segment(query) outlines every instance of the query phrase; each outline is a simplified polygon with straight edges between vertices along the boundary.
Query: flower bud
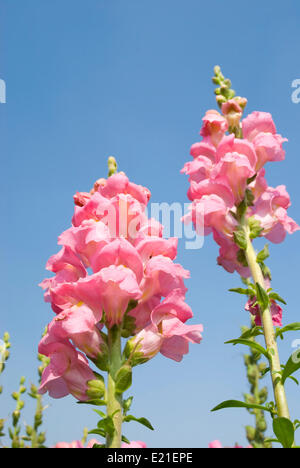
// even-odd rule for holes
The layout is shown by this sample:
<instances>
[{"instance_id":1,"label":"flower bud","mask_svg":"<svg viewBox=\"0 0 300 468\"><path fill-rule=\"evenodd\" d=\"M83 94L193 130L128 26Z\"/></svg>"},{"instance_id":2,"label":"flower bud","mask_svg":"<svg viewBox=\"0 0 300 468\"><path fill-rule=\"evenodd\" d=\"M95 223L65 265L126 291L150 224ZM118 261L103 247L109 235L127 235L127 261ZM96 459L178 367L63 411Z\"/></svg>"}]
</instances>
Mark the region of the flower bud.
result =
<instances>
[{"instance_id":1,"label":"flower bud","mask_svg":"<svg viewBox=\"0 0 300 468\"><path fill-rule=\"evenodd\" d=\"M99 379L95 380L92 380L88 381L88 386L87 395L92 399L98 399L103 397L105 393L105 385L104 380L102 376L99 376Z\"/></svg>"},{"instance_id":2,"label":"flower bud","mask_svg":"<svg viewBox=\"0 0 300 468\"><path fill-rule=\"evenodd\" d=\"M251 442L255 439L256 433L256 429L254 427L250 426L246 426L246 432L248 441Z\"/></svg>"},{"instance_id":3,"label":"flower bud","mask_svg":"<svg viewBox=\"0 0 300 468\"><path fill-rule=\"evenodd\" d=\"M33 428L30 426L26 426L26 432L27 436L31 437L29 436L31 436L33 432Z\"/></svg>"},{"instance_id":4,"label":"flower bud","mask_svg":"<svg viewBox=\"0 0 300 468\"><path fill-rule=\"evenodd\" d=\"M38 439L37 440L40 445L44 443L46 439L45 434L46 433L41 433L38 437Z\"/></svg>"},{"instance_id":5,"label":"flower bud","mask_svg":"<svg viewBox=\"0 0 300 468\"><path fill-rule=\"evenodd\" d=\"M20 418L21 413L19 412L21 411L15 410L12 415L13 422L13 426L16 426L17 425Z\"/></svg>"}]
</instances>

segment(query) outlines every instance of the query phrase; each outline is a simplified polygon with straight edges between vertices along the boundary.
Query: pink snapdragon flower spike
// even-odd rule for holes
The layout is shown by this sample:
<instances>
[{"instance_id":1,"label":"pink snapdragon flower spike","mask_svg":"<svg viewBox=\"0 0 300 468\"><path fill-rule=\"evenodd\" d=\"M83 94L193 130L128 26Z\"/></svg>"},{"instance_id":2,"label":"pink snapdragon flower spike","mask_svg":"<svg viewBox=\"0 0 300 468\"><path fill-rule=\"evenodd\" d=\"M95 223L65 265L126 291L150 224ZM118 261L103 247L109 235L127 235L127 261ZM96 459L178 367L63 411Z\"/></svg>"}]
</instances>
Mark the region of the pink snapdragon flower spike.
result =
<instances>
[{"instance_id":1,"label":"pink snapdragon flower spike","mask_svg":"<svg viewBox=\"0 0 300 468\"><path fill-rule=\"evenodd\" d=\"M124 389L117 376L130 373L136 357L126 354L121 338L128 339L133 346L143 342L140 354L145 362L160 352L167 357L179 361L188 352L190 343L200 343L203 325L189 325L185 323L194 315L185 301L186 290L185 281L191 274L176 262L178 238L163 238L163 227L157 220L147 218L146 208L150 198L150 191L142 186L132 183L124 173L114 173L115 161L110 157L109 164L110 177L98 179L90 192L77 192L74 197L75 207L71 225L59 236L58 241L61 250L49 259L46 269L55 275L40 283L45 292L45 300L50 303L55 314L39 346L39 352L49 358L49 364L43 372L40 393L48 392L55 399L71 394L81 402L107 405L107 417L113 419L115 430L113 436L109 430L105 434L107 447L118 449L121 445L121 429L123 409L121 402ZM207 151L215 150L216 141L223 135L227 125L226 120L217 115L208 117L204 123ZM92 365L108 373L107 388L103 377L92 370ZM128 447L146 447L143 442L131 442ZM232 198L230 187L225 186Z\"/></svg>"},{"instance_id":2,"label":"pink snapdragon flower spike","mask_svg":"<svg viewBox=\"0 0 300 468\"><path fill-rule=\"evenodd\" d=\"M263 405L267 398L266 392L260 392L258 382L263 374L258 360L264 356L268 361L274 394L276 418L285 418L293 426L291 419L282 376L282 367L276 339L283 334L273 328L282 326L282 309L277 302L286 304L279 294L270 288L271 272L265 262L270 254L268 244L258 253L254 248L254 238L263 237L274 243L281 243L288 234L292 234L300 229L298 225L288 214L291 203L285 186L270 187L266 178L266 168L271 168L269 163L283 161L285 157L284 143L288 141L278 133L270 113L255 111L243 119L247 99L236 96L231 86L231 81L223 76L220 67L216 66L214 70L213 83L217 85L215 92L217 103L223 114L209 110L205 115L201 132L203 140L192 145L190 152L194 160L187 162L182 170L189 178L189 186L187 195L191 202L189 213L182 219L186 223L192 223L196 232L201 235L212 235L219 248L218 264L231 273L238 272L245 286L229 290L248 297L246 310L251 315L251 328L245 327L241 336L226 343L245 345L252 349L252 355L245 358L248 380L251 386L251 394L244 395L247 408L257 409L257 405ZM139 333L141 340L136 345L142 357L152 353L158 349L162 352L167 341L168 325L177 319L163 317L160 323L153 320L153 311L151 325ZM247 426L247 439L258 448L269 448L269 442L264 439L266 424L263 414L256 421L256 427ZM236 402L229 400L215 407L213 411L228 407L236 407ZM264 335L266 349L259 348L254 338L259 335ZM215 441L209 445L221 449L220 441ZM280 441L285 448L286 443L283 436ZM275 429L276 420L274 417L274 433L280 438ZM289 443L292 448L293 442L292 437ZM291 324L291 329L295 329L295 324ZM154 328L158 325L158 333ZM178 356L182 353L178 350Z\"/></svg>"},{"instance_id":3,"label":"pink snapdragon flower spike","mask_svg":"<svg viewBox=\"0 0 300 468\"><path fill-rule=\"evenodd\" d=\"M290 200L284 186L280 186L275 189L269 187L265 177L264 165L268 162L281 161L286 157L282 145L287 140L277 134L275 125L270 114L262 112L254 112L241 121L242 114L247 101L242 98L235 98L229 100L221 105L223 116L216 111L208 111L203 119L203 126L201 132L204 140L191 146L191 153L194 159L186 163L182 170L189 178L188 198L192 201L189 214L184 217L184 223L192 222L197 233L207 235L212 233L221 247L218 263L231 272L235 271L246 273L244 265L240 264L235 255L239 249L235 249L233 241L233 233L237 227L236 216L237 209L246 196L252 196L253 202L246 213L249 217L253 216L261 228L260 236L265 237L273 243L278 243L283 241L287 233L291 234L300 229L297 223L287 215L287 210L290 205ZM226 131L234 127L239 129L242 134L238 139L233 133L227 134ZM227 237L228 241L219 242L223 238Z\"/></svg>"}]
</instances>

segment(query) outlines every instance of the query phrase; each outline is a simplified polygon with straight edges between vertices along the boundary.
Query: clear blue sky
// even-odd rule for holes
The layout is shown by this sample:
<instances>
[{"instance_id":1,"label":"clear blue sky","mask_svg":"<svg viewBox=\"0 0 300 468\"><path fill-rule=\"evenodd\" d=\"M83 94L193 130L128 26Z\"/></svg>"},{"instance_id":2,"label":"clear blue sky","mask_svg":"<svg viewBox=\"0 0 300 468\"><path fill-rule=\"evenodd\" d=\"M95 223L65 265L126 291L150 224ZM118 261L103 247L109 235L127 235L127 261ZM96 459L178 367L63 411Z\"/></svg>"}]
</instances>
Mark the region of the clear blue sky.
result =
<instances>
[{"instance_id":1,"label":"clear blue sky","mask_svg":"<svg viewBox=\"0 0 300 468\"><path fill-rule=\"evenodd\" d=\"M1 146L0 198L2 227L0 232L1 266L1 333L8 329L12 336L12 357L3 378L5 393L0 399L0 417L5 417L12 404L8 394L17 387L19 376L25 374L29 381L35 381L35 356L41 331L52 316L37 285L45 275L44 265L49 256L57 251L56 237L69 226L72 209L72 195L77 190L88 190L96 179L106 175L106 158L111 154L116 155L120 166L135 182L150 187L154 201L186 203L187 179L178 172L189 157L189 146L196 141L204 111L215 106L211 79L213 66L219 63L239 94L249 98L248 111L261 110L272 112L280 133L289 138L286 161L267 166L270 185L286 184L293 200L290 214L299 222L300 187L299 182L300 106L291 102L291 82L300 76L299 33L300 5L298 0L281 2L255 0L243 6L240 1L118 0L0 0L0 77L7 83L7 104L0 104ZM134 415L149 417L156 429L153 433L131 422L125 431L129 439L145 441L150 447L203 447L218 437L226 446L238 441L245 444L243 426L253 420L244 410L231 410L212 415L209 409L226 398L241 398L247 386L242 360L243 349L223 345L224 341L239 336L239 326L248 322L242 299L226 291L239 284L239 279L216 266L217 247L207 238L204 247L199 252L185 251L183 241L179 245L179 260L190 272L188 300L194 311L195 321L203 323L205 328L203 344L191 346L191 352L180 365L159 356L147 365L136 368L132 392L135 396ZM270 264L274 277L273 285L289 303L284 310L284 323L299 321L298 293L299 273L299 233L281 245L272 247ZM77 406L72 398L56 401L45 399L50 404L45 416L49 446L58 441L80 438L83 426L94 427L97 417L90 408ZM293 416L300 418L299 389L292 382L287 385ZM281 345L283 362L290 356L292 339L300 337L293 333ZM22 419L30 423L30 404Z\"/></svg>"}]
</instances>

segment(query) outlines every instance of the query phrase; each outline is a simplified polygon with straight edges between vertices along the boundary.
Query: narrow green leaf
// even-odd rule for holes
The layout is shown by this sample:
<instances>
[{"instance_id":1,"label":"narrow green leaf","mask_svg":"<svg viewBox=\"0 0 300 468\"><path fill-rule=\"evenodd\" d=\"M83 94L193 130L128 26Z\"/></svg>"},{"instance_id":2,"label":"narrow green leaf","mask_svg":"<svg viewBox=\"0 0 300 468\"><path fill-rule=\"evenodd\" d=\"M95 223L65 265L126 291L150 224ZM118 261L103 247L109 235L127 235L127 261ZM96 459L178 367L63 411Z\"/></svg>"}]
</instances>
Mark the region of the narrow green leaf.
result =
<instances>
[{"instance_id":1,"label":"narrow green leaf","mask_svg":"<svg viewBox=\"0 0 300 468\"><path fill-rule=\"evenodd\" d=\"M262 263L270 256L269 247L267 243L264 248L261 252L259 252L256 259L258 263Z\"/></svg>"},{"instance_id":2,"label":"narrow green leaf","mask_svg":"<svg viewBox=\"0 0 300 468\"><path fill-rule=\"evenodd\" d=\"M263 287L258 283L256 283L256 294L257 300L259 304L262 311L264 311L269 307L269 303L270 303L268 295Z\"/></svg>"},{"instance_id":3,"label":"narrow green leaf","mask_svg":"<svg viewBox=\"0 0 300 468\"><path fill-rule=\"evenodd\" d=\"M88 432L89 435L98 435L104 438L106 438L106 434L104 430L102 429L94 429Z\"/></svg>"},{"instance_id":4,"label":"narrow green leaf","mask_svg":"<svg viewBox=\"0 0 300 468\"><path fill-rule=\"evenodd\" d=\"M299 331L300 329L300 322L294 322L296 323L292 323L282 328L278 328L276 331L276 338L286 332L293 331Z\"/></svg>"},{"instance_id":5,"label":"narrow green leaf","mask_svg":"<svg viewBox=\"0 0 300 468\"><path fill-rule=\"evenodd\" d=\"M100 420L97 425L98 427L98 429L102 430L112 438L115 432L115 428L113 420L111 416L109 416L104 419Z\"/></svg>"},{"instance_id":6,"label":"narrow green leaf","mask_svg":"<svg viewBox=\"0 0 300 468\"><path fill-rule=\"evenodd\" d=\"M123 418L124 423L125 422L128 422L133 421L137 422L143 425L151 430L154 430L153 426L151 424L148 419L144 418L145 417L137 418L132 415L128 415Z\"/></svg>"},{"instance_id":7,"label":"narrow green leaf","mask_svg":"<svg viewBox=\"0 0 300 468\"><path fill-rule=\"evenodd\" d=\"M293 424L290 420L286 418L281 417L279 418L275 418L273 421L273 430L277 438L284 448L291 448L294 442L294 428Z\"/></svg>"},{"instance_id":8,"label":"narrow green leaf","mask_svg":"<svg viewBox=\"0 0 300 468\"><path fill-rule=\"evenodd\" d=\"M284 384L287 378L300 369L300 353L299 349L298 349L291 355L284 367L284 369L282 375L282 383Z\"/></svg>"},{"instance_id":9,"label":"narrow green leaf","mask_svg":"<svg viewBox=\"0 0 300 468\"><path fill-rule=\"evenodd\" d=\"M107 402L103 400L97 399L93 400L83 401L78 401L77 404L87 404L97 406L106 406L107 404Z\"/></svg>"},{"instance_id":10,"label":"narrow green leaf","mask_svg":"<svg viewBox=\"0 0 300 468\"><path fill-rule=\"evenodd\" d=\"M230 291L228 292L234 292L242 295L251 296L253 295L253 291L249 288L248 289L240 288L233 288L228 290Z\"/></svg>"},{"instance_id":11,"label":"narrow green leaf","mask_svg":"<svg viewBox=\"0 0 300 468\"><path fill-rule=\"evenodd\" d=\"M247 346L255 350L261 354L262 354L268 359L269 359L269 355L267 350L262 346L256 342L250 340L244 339L233 339L235 340L231 340L224 343L227 344L231 344L235 345L240 344Z\"/></svg>"},{"instance_id":12,"label":"narrow green leaf","mask_svg":"<svg viewBox=\"0 0 300 468\"><path fill-rule=\"evenodd\" d=\"M132 396L128 398L123 401L123 405L121 406L123 406L124 414L125 414L125 416L130 409L132 404L133 398L133 396Z\"/></svg>"},{"instance_id":13,"label":"narrow green leaf","mask_svg":"<svg viewBox=\"0 0 300 468\"><path fill-rule=\"evenodd\" d=\"M244 332L239 339L245 339L252 338L263 335L263 332L262 327L261 327L256 326Z\"/></svg>"},{"instance_id":14,"label":"narrow green leaf","mask_svg":"<svg viewBox=\"0 0 300 468\"><path fill-rule=\"evenodd\" d=\"M285 305L287 305L286 301L278 294L276 292L272 292L269 294L269 298L276 301L283 303Z\"/></svg>"},{"instance_id":15,"label":"narrow green leaf","mask_svg":"<svg viewBox=\"0 0 300 468\"><path fill-rule=\"evenodd\" d=\"M223 402L211 410L211 412L214 412L222 409L231 408L242 408L253 409L257 409L270 412L270 409L265 406L258 405L254 404L249 404L241 401L235 400L228 400Z\"/></svg>"}]
</instances>

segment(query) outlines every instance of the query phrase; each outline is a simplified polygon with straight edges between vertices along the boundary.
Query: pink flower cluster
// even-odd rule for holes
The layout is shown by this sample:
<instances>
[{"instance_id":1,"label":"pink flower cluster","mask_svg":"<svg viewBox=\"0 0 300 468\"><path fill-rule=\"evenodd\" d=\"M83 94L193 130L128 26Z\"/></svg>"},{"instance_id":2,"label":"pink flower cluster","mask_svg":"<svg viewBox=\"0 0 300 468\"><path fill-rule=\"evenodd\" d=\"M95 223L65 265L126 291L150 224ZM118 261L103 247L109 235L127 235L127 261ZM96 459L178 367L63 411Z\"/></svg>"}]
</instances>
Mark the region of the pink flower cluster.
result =
<instances>
[{"instance_id":1,"label":"pink flower cluster","mask_svg":"<svg viewBox=\"0 0 300 468\"><path fill-rule=\"evenodd\" d=\"M124 336L135 336L138 342L136 349L147 360L159 352L179 362L188 351L189 343L200 343L202 325L187 325L186 321L194 315L185 302L186 289L183 281L190 275L181 265L174 263L177 253L177 238L164 239L162 234L163 228L156 220L146 218L146 209L151 193L145 188L130 182L124 173L118 173L106 179L99 179L90 193L77 193L74 198L76 205L71 227L59 237L58 244L62 246L60 252L49 259L46 268L56 275L40 283L45 292L45 300L50 303L56 315L48 327L47 332L39 346L39 352L49 357L50 363L43 374L40 392L48 392L53 398L60 398L70 393L80 400L87 400L88 382L94 379L94 375L85 356L97 362L105 352L106 346L104 327L111 328L116 325L123 328Z\"/></svg>"},{"instance_id":2,"label":"pink flower cluster","mask_svg":"<svg viewBox=\"0 0 300 468\"><path fill-rule=\"evenodd\" d=\"M235 215L239 204L245 199L246 189L251 190L254 201L252 206L248 207L247 216L252 217L259 222L262 230L260 235L275 243L279 243L283 241L287 233L291 234L300 228L287 214L287 210L291 204L290 199L285 187L281 185L275 188L269 187L265 177L265 163L272 161L281 161L286 157L282 145L287 140L277 134L275 125L270 114L263 112L254 112L241 121L241 127L243 138L235 138L234 134L226 134L233 115L238 117L234 124L238 124L243 112L237 101L234 99L222 105L223 115L213 110L208 111L203 119L203 125L200 133L203 138L201 142L196 143L190 148L193 161L186 163L182 171L189 176L190 187L188 193L188 197L192 202L189 213L185 218L186 223L193 222L196 230L201 234L204 225L204 235L212 233L215 240L220 247L218 263L231 273L235 271L245 277L250 276L249 271L237 259L238 246L233 242L233 233L237 226Z\"/></svg>"}]
</instances>

